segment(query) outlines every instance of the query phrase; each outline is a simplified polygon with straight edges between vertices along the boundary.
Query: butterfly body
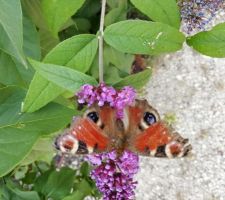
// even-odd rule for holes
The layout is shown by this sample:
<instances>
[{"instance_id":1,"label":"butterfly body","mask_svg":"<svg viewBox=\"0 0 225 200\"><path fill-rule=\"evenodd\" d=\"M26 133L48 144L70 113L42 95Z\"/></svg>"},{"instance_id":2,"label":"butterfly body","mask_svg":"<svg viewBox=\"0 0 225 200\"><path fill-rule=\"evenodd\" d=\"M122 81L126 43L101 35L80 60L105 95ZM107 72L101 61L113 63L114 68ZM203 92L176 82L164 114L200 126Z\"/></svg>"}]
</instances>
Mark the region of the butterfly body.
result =
<instances>
[{"instance_id":1,"label":"butterfly body","mask_svg":"<svg viewBox=\"0 0 225 200\"><path fill-rule=\"evenodd\" d=\"M97 153L114 151L115 150L119 156L126 150L128 150L144 156L165 157L170 157L168 158L186 156L191 149L191 145L188 144L188 140L181 137L178 133L174 132L172 128L168 127L166 123L161 120L157 111L151 106L150 106L146 100L136 100L134 105L128 106L124 109L124 117L121 119L117 119L115 109L107 105L100 107L98 105L94 105L87 110L82 117L76 117L68 130L56 140L56 146L62 153L77 154Z\"/></svg>"}]
</instances>

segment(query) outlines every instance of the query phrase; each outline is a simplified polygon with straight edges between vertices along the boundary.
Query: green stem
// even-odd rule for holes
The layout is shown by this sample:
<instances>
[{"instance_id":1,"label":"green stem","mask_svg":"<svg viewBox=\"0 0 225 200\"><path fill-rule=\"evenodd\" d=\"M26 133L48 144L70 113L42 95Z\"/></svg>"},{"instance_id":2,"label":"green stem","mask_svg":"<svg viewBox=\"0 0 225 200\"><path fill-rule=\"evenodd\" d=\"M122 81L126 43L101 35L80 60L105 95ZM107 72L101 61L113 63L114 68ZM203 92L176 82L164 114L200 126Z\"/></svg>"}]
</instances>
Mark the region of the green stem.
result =
<instances>
[{"instance_id":1,"label":"green stem","mask_svg":"<svg viewBox=\"0 0 225 200\"><path fill-rule=\"evenodd\" d=\"M98 41L99 39L99 81L100 83L103 82L104 67L103 64L103 47L104 43L103 45L104 29L104 24L105 12L106 4L106 0L102 0L101 11L100 25L99 32Z\"/></svg>"}]
</instances>

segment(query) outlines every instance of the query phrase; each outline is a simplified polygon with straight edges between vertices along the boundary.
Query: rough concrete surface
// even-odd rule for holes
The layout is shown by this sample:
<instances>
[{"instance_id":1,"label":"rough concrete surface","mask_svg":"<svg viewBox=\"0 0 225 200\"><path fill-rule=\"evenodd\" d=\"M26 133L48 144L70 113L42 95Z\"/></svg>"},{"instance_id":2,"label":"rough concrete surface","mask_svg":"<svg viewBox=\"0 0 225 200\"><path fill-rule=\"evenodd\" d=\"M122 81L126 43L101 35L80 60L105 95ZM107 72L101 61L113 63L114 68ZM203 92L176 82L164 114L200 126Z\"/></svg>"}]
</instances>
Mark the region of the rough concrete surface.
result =
<instances>
[{"instance_id":1,"label":"rough concrete surface","mask_svg":"<svg viewBox=\"0 0 225 200\"><path fill-rule=\"evenodd\" d=\"M152 105L156 108L162 116L167 113L174 113L177 119L173 127L183 136L189 138L193 148L193 155L188 158L176 159L172 160L156 158L141 158L140 166L140 170L136 178L139 181L136 192L136 200L225 200L225 59L212 58L201 55L185 45L182 51L160 57L158 64L154 67L153 76L147 87L147 98ZM225 20L225 16L223 12L214 24Z\"/></svg>"}]
</instances>

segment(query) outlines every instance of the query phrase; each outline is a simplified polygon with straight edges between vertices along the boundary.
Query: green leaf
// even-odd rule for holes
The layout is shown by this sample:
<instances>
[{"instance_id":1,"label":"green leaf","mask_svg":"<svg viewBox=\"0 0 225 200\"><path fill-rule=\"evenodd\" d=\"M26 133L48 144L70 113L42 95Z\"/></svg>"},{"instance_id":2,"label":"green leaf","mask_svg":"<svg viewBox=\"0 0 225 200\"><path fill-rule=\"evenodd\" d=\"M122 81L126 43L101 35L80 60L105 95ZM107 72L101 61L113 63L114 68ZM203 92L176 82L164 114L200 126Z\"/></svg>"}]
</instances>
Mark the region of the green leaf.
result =
<instances>
[{"instance_id":1,"label":"green leaf","mask_svg":"<svg viewBox=\"0 0 225 200\"><path fill-rule=\"evenodd\" d=\"M57 34L59 30L66 21L74 14L75 14L78 9L82 6L85 1L86 0L78 0L74 1L68 0L42 0L41 3L43 14L47 22L49 28L53 34L54 35L57 37Z\"/></svg>"},{"instance_id":2,"label":"green leaf","mask_svg":"<svg viewBox=\"0 0 225 200\"><path fill-rule=\"evenodd\" d=\"M107 5L111 8L116 8L118 6L118 2L115 0L107 0Z\"/></svg>"},{"instance_id":3,"label":"green leaf","mask_svg":"<svg viewBox=\"0 0 225 200\"><path fill-rule=\"evenodd\" d=\"M87 34L81 34L83 35L78 35L70 38L64 41L59 44L50 52L48 54L44 59L44 63L49 63L66 66L77 70L82 72L86 72L89 68L96 54L98 46L98 41L95 35Z\"/></svg>"},{"instance_id":4,"label":"green leaf","mask_svg":"<svg viewBox=\"0 0 225 200\"><path fill-rule=\"evenodd\" d=\"M35 180L34 185L34 190L41 194L43 194L44 189L45 185L46 184L50 174L51 174L53 169L49 169L43 173Z\"/></svg>"},{"instance_id":5,"label":"green leaf","mask_svg":"<svg viewBox=\"0 0 225 200\"><path fill-rule=\"evenodd\" d=\"M153 0L131 0L131 1L134 5L137 8L143 13L148 16L148 17L154 21L161 22L167 24L176 28L179 29L180 25L180 15L178 6L176 0L159 0L161 1Z\"/></svg>"},{"instance_id":6,"label":"green leaf","mask_svg":"<svg viewBox=\"0 0 225 200\"><path fill-rule=\"evenodd\" d=\"M40 200L39 196L38 196L37 192L33 191L24 191L20 190L19 186L18 186L14 183L11 181L7 181L7 183L6 184L2 183L2 185L0 182L0 199L3 200Z\"/></svg>"},{"instance_id":7,"label":"green leaf","mask_svg":"<svg viewBox=\"0 0 225 200\"><path fill-rule=\"evenodd\" d=\"M137 54L145 54L156 55L161 53L170 52L176 51L182 48L183 43L185 39L184 35L176 29L164 24L157 22L151 22L140 20L128 20L113 24L106 28L104 35L104 38L107 43L118 50L126 53Z\"/></svg>"},{"instance_id":8,"label":"green leaf","mask_svg":"<svg viewBox=\"0 0 225 200\"><path fill-rule=\"evenodd\" d=\"M134 60L134 55L123 53L107 45L105 45L104 50L104 68L105 66L104 75L104 81L108 84L113 84L119 81L124 77L130 74L132 64ZM91 66L91 68L89 72L92 76L93 77L98 78L98 57L96 56Z\"/></svg>"},{"instance_id":9,"label":"green leaf","mask_svg":"<svg viewBox=\"0 0 225 200\"><path fill-rule=\"evenodd\" d=\"M105 26L108 26L116 22L121 21L126 19L126 9L122 7L118 7L120 8L114 8L108 12L106 16L105 17Z\"/></svg>"},{"instance_id":10,"label":"green leaf","mask_svg":"<svg viewBox=\"0 0 225 200\"><path fill-rule=\"evenodd\" d=\"M84 4L81 8L76 14L76 16L81 17L89 18L93 20L94 19L97 17L99 22L99 16L97 16L101 9L101 2L98 0L86 0Z\"/></svg>"},{"instance_id":11,"label":"green leaf","mask_svg":"<svg viewBox=\"0 0 225 200\"><path fill-rule=\"evenodd\" d=\"M11 181L7 181L7 184L3 186L5 195L4 200L40 200L39 196L38 196L37 192L33 191L24 191L20 190L16 184Z\"/></svg>"},{"instance_id":12,"label":"green leaf","mask_svg":"<svg viewBox=\"0 0 225 200\"><path fill-rule=\"evenodd\" d=\"M22 17L22 12L20 2L20 0L13 0L13 2L4 0L0 0L0 36L1 34L0 41L0 49L4 51L9 54L15 58L27 68L27 64L24 56L22 46L23 48L23 38Z\"/></svg>"},{"instance_id":13,"label":"green leaf","mask_svg":"<svg viewBox=\"0 0 225 200\"><path fill-rule=\"evenodd\" d=\"M29 16L32 20L35 25L40 29L47 29L47 27L41 8L41 1L39 0L21 0L22 7L23 9Z\"/></svg>"},{"instance_id":14,"label":"green leaf","mask_svg":"<svg viewBox=\"0 0 225 200\"><path fill-rule=\"evenodd\" d=\"M90 69L88 73L94 78L97 80L99 77L99 70L98 59L98 55L96 55L90 67ZM105 62L108 61L104 59L103 62L104 60L104 66L106 66Z\"/></svg>"},{"instance_id":15,"label":"green leaf","mask_svg":"<svg viewBox=\"0 0 225 200\"><path fill-rule=\"evenodd\" d=\"M73 199L79 200L83 200L86 196L91 195L92 189L89 183L84 179L82 179L82 181L78 183L75 191L72 195L68 196L62 200L75 200Z\"/></svg>"},{"instance_id":16,"label":"green leaf","mask_svg":"<svg viewBox=\"0 0 225 200\"><path fill-rule=\"evenodd\" d=\"M0 84L0 89L5 87L7 86L1 83Z\"/></svg>"},{"instance_id":17,"label":"green leaf","mask_svg":"<svg viewBox=\"0 0 225 200\"><path fill-rule=\"evenodd\" d=\"M16 64L10 55L5 53L6 52L0 51L0 82L6 85L15 85L24 86L24 82L22 77L18 69L17 68Z\"/></svg>"},{"instance_id":18,"label":"green leaf","mask_svg":"<svg viewBox=\"0 0 225 200\"><path fill-rule=\"evenodd\" d=\"M49 31L44 29L40 29L39 31L40 41L41 47L41 51L42 57L46 56L46 54L48 54L50 50L51 50L59 43L59 39L58 38L54 38Z\"/></svg>"},{"instance_id":19,"label":"green leaf","mask_svg":"<svg viewBox=\"0 0 225 200\"><path fill-rule=\"evenodd\" d=\"M75 191L77 191L81 192L84 196L84 197L90 195L92 191L92 188L88 181L86 179L82 179L79 183L75 184Z\"/></svg>"},{"instance_id":20,"label":"green leaf","mask_svg":"<svg viewBox=\"0 0 225 200\"><path fill-rule=\"evenodd\" d=\"M143 71L136 74L131 75L126 77L120 81L114 84L113 86L117 88L120 88L124 86L128 86L128 85L133 87L137 89L139 89L143 87L146 83L148 83L149 80L151 76L152 71L150 70L152 69L147 69Z\"/></svg>"},{"instance_id":21,"label":"green leaf","mask_svg":"<svg viewBox=\"0 0 225 200\"><path fill-rule=\"evenodd\" d=\"M98 43L97 45L97 40L96 36L87 34L85 35L81 35L75 36L62 42L53 49L47 55L44 60L45 63L50 63L59 65L63 65L85 72L88 70L95 56L97 49ZM23 112L32 112L37 110L60 95L64 90L62 88L47 80L42 76L40 74L36 73L30 85L25 101L24 108Z\"/></svg>"},{"instance_id":22,"label":"green leaf","mask_svg":"<svg viewBox=\"0 0 225 200\"><path fill-rule=\"evenodd\" d=\"M80 168L80 172L83 177L88 178L90 176L90 172L91 168L89 164L86 162L82 163L82 164Z\"/></svg>"},{"instance_id":23,"label":"green leaf","mask_svg":"<svg viewBox=\"0 0 225 200\"><path fill-rule=\"evenodd\" d=\"M16 59L2 51L0 51L0 82L5 84L6 85L16 85L25 87L27 84L32 78L34 72L31 66L26 69ZM40 59L40 47L39 40L35 26L32 23L25 15L23 18L23 27L24 29L23 34L23 38L24 42L23 47L25 54L33 58Z\"/></svg>"},{"instance_id":24,"label":"green leaf","mask_svg":"<svg viewBox=\"0 0 225 200\"><path fill-rule=\"evenodd\" d=\"M32 150L26 158L22 161L21 165L28 165L35 161L44 161L48 163L50 163L54 154L54 150L52 146L53 140L53 138L51 137L49 138L40 138L35 144L32 149Z\"/></svg>"},{"instance_id":25,"label":"green leaf","mask_svg":"<svg viewBox=\"0 0 225 200\"><path fill-rule=\"evenodd\" d=\"M212 30L208 31L201 32L193 36L187 38L187 44L199 52L205 55L213 57L217 57L220 58L225 57L225 23L221 23L214 27Z\"/></svg>"},{"instance_id":26,"label":"green leaf","mask_svg":"<svg viewBox=\"0 0 225 200\"><path fill-rule=\"evenodd\" d=\"M32 147L39 137L44 134L49 134L58 130L65 127L68 123L73 115L74 111L63 106L56 104L50 104L44 108L37 112L29 114L25 113L21 113L21 107L22 101L25 95L25 91L15 87L7 87L0 89L1 96L0 97L0 153L0 158L1 162L0 169L0 177L6 174L22 161L31 150Z\"/></svg>"},{"instance_id":27,"label":"green leaf","mask_svg":"<svg viewBox=\"0 0 225 200\"><path fill-rule=\"evenodd\" d=\"M50 82L40 75L41 74L36 73L35 74L32 81L31 82L27 93L24 101L23 112L33 112L39 109L44 106L48 103L54 99L62 93L63 93L64 89L60 87L55 84Z\"/></svg>"},{"instance_id":28,"label":"green leaf","mask_svg":"<svg viewBox=\"0 0 225 200\"><path fill-rule=\"evenodd\" d=\"M42 175L38 178L36 183L35 184L35 189L39 192L43 194L47 197L50 198L50 197L56 200L60 200L64 197L69 194L73 185L74 180L75 176L75 171L71 169L65 168L63 168L59 171L48 171Z\"/></svg>"},{"instance_id":29,"label":"green leaf","mask_svg":"<svg viewBox=\"0 0 225 200\"><path fill-rule=\"evenodd\" d=\"M104 60L105 60L112 64L121 71L127 74L129 74L130 73L132 64L134 60L134 55L128 54L123 53L111 47L106 46L104 49Z\"/></svg>"},{"instance_id":30,"label":"green leaf","mask_svg":"<svg viewBox=\"0 0 225 200\"><path fill-rule=\"evenodd\" d=\"M114 83L118 82L122 79L119 74L119 70L114 66L112 65L108 65L110 66L105 67L104 78L106 84L111 85L116 84Z\"/></svg>"},{"instance_id":31,"label":"green leaf","mask_svg":"<svg viewBox=\"0 0 225 200\"><path fill-rule=\"evenodd\" d=\"M38 73L49 81L50 81L59 86L69 91L74 92L78 91L82 85L89 83L90 84L96 85L97 81L93 78L81 72L65 67L57 65L49 64L43 64L43 63L32 60L30 60L30 62L35 69L36 69Z\"/></svg>"},{"instance_id":32,"label":"green leaf","mask_svg":"<svg viewBox=\"0 0 225 200\"><path fill-rule=\"evenodd\" d=\"M85 18L76 18L72 20L76 29L76 31L85 33L86 31L86 33L89 32L90 28L91 30L91 24L89 20Z\"/></svg>"},{"instance_id":33,"label":"green leaf","mask_svg":"<svg viewBox=\"0 0 225 200\"><path fill-rule=\"evenodd\" d=\"M20 64L17 60L13 59L15 63L16 67L25 83L25 85L26 89L29 85L34 75L35 70L33 69L29 63L28 64L28 68L24 68L21 63Z\"/></svg>"},{"instance_id":34,"label":"green leaf","mask_svg":"<svg viewBox=\"0 0 225 200\"><path fill-rule=\"evenodd\" d=\"M41 47L41 51L42 57L46 55L49 51L59 43L59 39L54 37L50 31L49 31L45 20L41 9L41 1L39 0L21 0L22 5L23 9L29 16L35 25L38 27L39 31L40 43Z\"/></svg>"},{"instance_id":35,"label":"green leaf","mask_svg":"<svg viewBox=\"0 0 225 200\"><path fill-rule=\"evenodd\" d=\"M75 110L78 114L79 116L79 111L76 109L77 107L78 106L76 101L73 100L75 99L71 97L74 97L74 93L68 92L67 91L60 96L55 99L54 102L65 106L72 109L76 108L75 109L77 110Z\"/></svg>"},{"instance_id":36,"label":"green leaf","mask_svg":"<svg viewBox=\"0 0 225 200\"><path fill-rule=\"evenodd\" d=\"M29 152L36 141L38 137L38 133L31 130L26 129L25 131L22 129L17 128L13 127L6 127L4 128L0 128L0 141L1 139L0 145L1 143L0 152L1 152L0 156L2 163L1 161L0 172L0 177L3 176L12 170Z\"/></svg>"},{"instance_id":37,"label":"green leaf","mask_svg":"<svg viewBox=\"0 0 225 200\"><path fill-rule=\"evenodd\" d=\"M23 41L24 39L23 49L26 55L27 56L37 60L40 60L41 56L40 43L39 36L35 26L32 22L28 17L29 16L24 15L23 18Z\"/></svg>"},{"instance_id":38,"label":"green leaf","mask_svg":"<svg viewBox=\"0 0 225 200\"><path fill-rule=\"evenodd\" d=\"M11 193L10 197L12 197L9 199L18 200L40 200L40 197L39 197L37 192L35 191L22 191L16 188L12 189L11 188Z\"/></svg>"},{"instance_id":39,"label":"green leaf","mask_svg":"<svg viewBox=\"0 0 225 200\"><path fill-rule=\"evenodd\" d=\"M85 197L85 195L81 192L77 190L78 191L75 191L72 195L66 196L68 197L63 198L63 200L83 200Z\"/></svg>"}]
</instances>

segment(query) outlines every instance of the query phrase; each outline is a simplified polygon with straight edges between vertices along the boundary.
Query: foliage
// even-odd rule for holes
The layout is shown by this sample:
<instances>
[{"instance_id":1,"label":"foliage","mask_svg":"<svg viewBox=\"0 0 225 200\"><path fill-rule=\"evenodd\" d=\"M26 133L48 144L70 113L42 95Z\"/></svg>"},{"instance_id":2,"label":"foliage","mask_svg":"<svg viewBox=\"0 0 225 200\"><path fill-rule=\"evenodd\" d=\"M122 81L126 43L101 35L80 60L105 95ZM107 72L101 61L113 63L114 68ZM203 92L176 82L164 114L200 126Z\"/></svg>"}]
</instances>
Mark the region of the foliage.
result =
<instances>
[{"instance_id":1,"label":"foliage","mask_svg":"<svg viewBox=\"0 0 225 200\"><path fill-rule=\"evenodd\" d=\"M225 57L225 23L221 23L214 27L212 30L208 31L201 32L191 37L188 37L187 40L187 44L203 54L214 57Z\"/></svg>"},{"instance_id":2,"label":"foliage","mask_svg":"<svg viewBox=\"0 0 225 200\"><path fill-rule=\"evenodd\" d=\"M162 1L146 0L141 1L139 0L131 0L131 1L134 5L136 7L147 16L154 21L159 22L161 22L172 26L179 29L180 25L180 16L178 6L175 0L160 0Z\"/></svg>"},{"instance_id":3,"label":"foliage","mask_svg":"<svg viewBox=\"0 0 225 200\"><path fill-rule=\"evenodd\" d=\"M75 1L63 0L13 0L13 2L6 0L0 0L0 113L0 177L0 199L25 199L40 200L49 198L66 200L75 199L79 200L89 195L96 198L100 197L94 183L89 177L90 166L84 162L81 167L75 171L64 167L59 172L55 170L52 160L53 154L52 142L56 134L60 133L70 122L73 116L79 114L73 99L74 93L85 83L96 85L98 81L98 33L101 7L100 0L79 0ZM107 0L107 6L105 19L104 46L104 78L106 83L118 88L128 85L134 86L138 91L147 83L152 73L149 60L154 56L180 50L185 42L185 35L179 31L181 20L179 9L175 0L161 0L160 2L151 0ZM186 38L187 44L202 54L214 57L225 57L224 23L218 25L209 31L202 32ZM136 53L147 55L145 66L140 68L142 72L131 75Z\"/></svg>"},{"instance_id":4,"label":"foliage","mask_svg":"<svg viewBox=\"0 0 225 200\"><path fill-rule=\"evenodd\" d=\"M122 21L111 25L106 28L104 36L106 42L113 47L125 53L138 54L144 54L153 55L162 53L167 52L172 52L181 49L183 43L185 38L182 33L175 29L165 24L157 22L150 22L142 20L125 20L127 21Z\"/></svg>"}]
</instances>

